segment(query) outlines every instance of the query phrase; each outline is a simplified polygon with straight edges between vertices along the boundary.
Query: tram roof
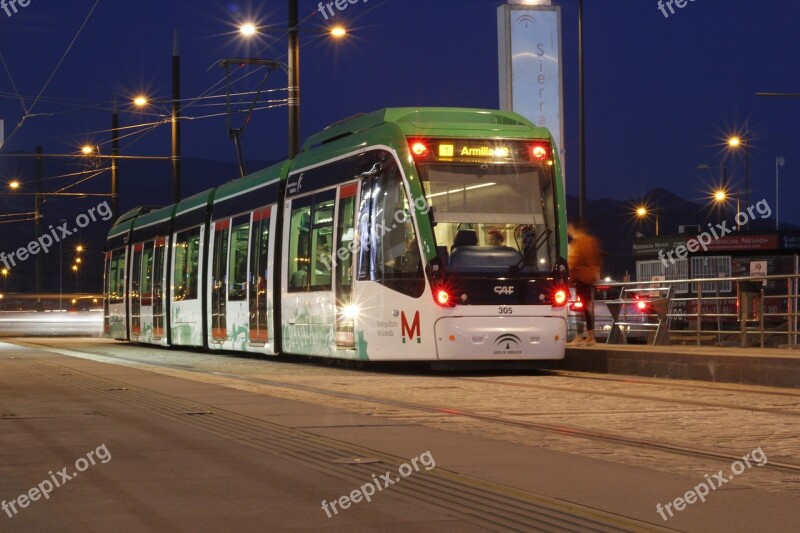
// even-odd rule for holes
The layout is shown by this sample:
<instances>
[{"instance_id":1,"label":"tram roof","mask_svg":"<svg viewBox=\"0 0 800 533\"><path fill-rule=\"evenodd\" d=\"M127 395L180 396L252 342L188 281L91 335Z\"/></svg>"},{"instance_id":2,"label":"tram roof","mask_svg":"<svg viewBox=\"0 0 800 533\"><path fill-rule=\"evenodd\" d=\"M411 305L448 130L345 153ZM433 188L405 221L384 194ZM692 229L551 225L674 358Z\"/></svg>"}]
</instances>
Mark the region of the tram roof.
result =
<instances>
[{"instance_id":1,"label":"tram roof","mask_svg":"<svg viewBox=\"0 0 800 533\"><path fill-rule=\"evenodd\" d=\"M285 168L289 163L289 161L283 161L257 171L219 186L214 199L215 203L221 200L252 188L261 184L267 184L281 179L285 172Z\"/></svg>"},{"instance_id":2,"label":"tram roof","mask_svg":"<svg viewBox=\"0 0 800 533\"><path fill-rule=\"evenodd\" d=\"M538 127L525 118L515 112L483 109L436 107L404 107L382 109L366 114L357 115L331 125L321 132L309 137L303 145L303 151L388 123L396 124L407 135L460 136L489 138L493 137L514 138L550 138L550 133L546 128Z\"/></svg>"}]
</instances>

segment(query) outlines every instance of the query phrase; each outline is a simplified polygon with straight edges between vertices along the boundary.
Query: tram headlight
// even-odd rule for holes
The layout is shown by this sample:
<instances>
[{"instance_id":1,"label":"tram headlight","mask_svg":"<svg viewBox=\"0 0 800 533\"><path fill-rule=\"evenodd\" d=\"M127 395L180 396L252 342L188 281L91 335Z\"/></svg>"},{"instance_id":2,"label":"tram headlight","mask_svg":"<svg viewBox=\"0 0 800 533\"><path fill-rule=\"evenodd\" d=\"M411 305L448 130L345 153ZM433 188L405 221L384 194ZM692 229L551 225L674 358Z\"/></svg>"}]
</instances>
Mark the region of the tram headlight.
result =
<instances>
[{"instance_id":1,"label":"tram headlight","mask_svg":"<svg viewBox=\"0 0 800 533\"><path fill-rule=\"evenodd\" d=\"M360 307L356 304L350 304L342 307L342 317L347 320L354 320L358 316L360 312Z\"/></svg>"}]
</instances>

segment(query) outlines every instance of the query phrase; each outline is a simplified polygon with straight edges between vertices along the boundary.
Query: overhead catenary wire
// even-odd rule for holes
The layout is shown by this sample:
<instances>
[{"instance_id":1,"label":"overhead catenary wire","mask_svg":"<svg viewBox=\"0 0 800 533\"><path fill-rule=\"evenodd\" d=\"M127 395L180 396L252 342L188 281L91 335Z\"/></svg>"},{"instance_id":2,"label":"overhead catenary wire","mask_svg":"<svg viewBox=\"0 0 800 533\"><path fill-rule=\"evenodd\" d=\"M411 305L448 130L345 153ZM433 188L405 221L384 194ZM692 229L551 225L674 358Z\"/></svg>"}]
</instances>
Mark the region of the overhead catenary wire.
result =
<instances>
[{"instance_id":1,"label":"overhead catenary wire","mask_svg":"<svg viewBox=\"0 0 800 533\"><path fill-rule=\"evenodd\" d=\"M54 69L53 70L42 88L36 98L20 121L10 133L3 146L8 145L10 141L24 124L26 119L30 117L34 108L54 77L63 62L66 58L94 12L99 4L100 0L96 0L83 22ZM3 148L0 145L0 150Z\"/></svg>"}]
</instances>

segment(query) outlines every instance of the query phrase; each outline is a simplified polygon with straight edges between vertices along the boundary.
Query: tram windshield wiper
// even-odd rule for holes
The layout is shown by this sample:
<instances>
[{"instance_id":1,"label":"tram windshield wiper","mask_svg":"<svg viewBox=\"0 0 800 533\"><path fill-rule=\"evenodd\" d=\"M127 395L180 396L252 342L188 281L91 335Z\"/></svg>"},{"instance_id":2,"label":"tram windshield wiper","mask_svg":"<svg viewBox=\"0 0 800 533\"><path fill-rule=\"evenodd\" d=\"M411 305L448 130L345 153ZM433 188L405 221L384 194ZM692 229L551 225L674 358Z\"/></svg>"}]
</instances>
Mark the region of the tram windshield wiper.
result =
<instances>
[{"instance_id":1,"label":"tram windshield wiper","mask_svg":"<svg viewBox=\"0 0 800 533\"><path fill-rule=\"evenodd\" d=\"M538 236L536 240L531 247L528 248L520 259L516 264L509 267L509 274L512 278L518 276L527 261L531 255L538 251L539 248L548 240L549 236L553 233L552 229L546 228L542 234Z\"/></svg>"}]
</instances>

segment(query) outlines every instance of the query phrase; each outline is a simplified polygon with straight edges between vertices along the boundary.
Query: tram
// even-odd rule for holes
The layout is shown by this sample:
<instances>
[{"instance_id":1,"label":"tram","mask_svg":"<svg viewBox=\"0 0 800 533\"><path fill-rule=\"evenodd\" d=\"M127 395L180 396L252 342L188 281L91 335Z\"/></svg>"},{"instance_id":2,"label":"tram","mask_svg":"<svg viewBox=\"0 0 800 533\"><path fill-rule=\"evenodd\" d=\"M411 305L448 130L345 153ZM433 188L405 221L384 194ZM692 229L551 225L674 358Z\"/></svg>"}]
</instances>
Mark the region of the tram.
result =
<instances>
[{"instance_id":1,"label":"tram","mask_svg":"<svg viewBox=\"0 0 800 533\"><path fill-rule=\"evenodd\" d=\"M107 337L145 344L272 355L291 354L358 360L528 360L564 358L567 329L568 284L565 193L555 146L549 132L512 112L455 108L389 108L350 118L308 138L297 157L159 209L138 208L121 215L109 232L105 257L104 333Z\"/></svg>"}]
</instances>

